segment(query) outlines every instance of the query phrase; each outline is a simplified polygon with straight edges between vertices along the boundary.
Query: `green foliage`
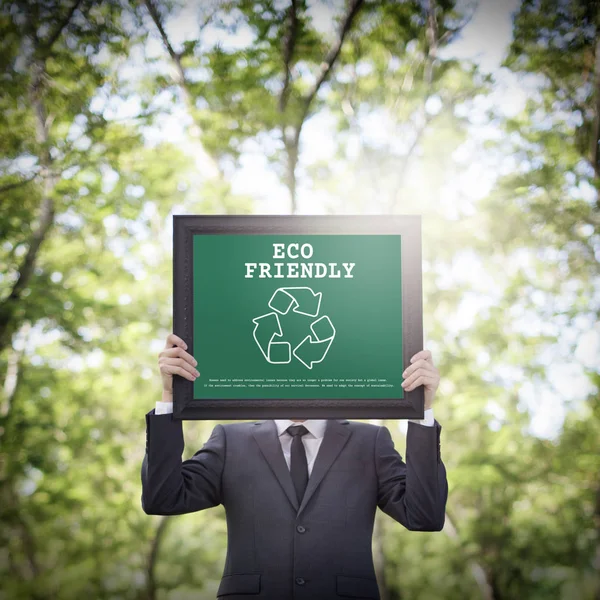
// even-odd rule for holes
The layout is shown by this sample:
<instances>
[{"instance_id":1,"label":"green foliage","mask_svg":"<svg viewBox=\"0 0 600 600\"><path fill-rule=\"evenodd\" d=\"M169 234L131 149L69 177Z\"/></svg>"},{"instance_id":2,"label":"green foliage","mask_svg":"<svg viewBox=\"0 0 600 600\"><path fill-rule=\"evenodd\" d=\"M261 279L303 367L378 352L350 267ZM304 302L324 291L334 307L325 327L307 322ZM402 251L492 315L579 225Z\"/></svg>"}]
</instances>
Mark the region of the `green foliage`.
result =
<instances>
[{"instance_id":1,"label":"green foliage","mask_svg":"<svg viewBox=\"0 0 600 600\"><path fill-rule=\"evenodd\" d=\"M294 22L289 3L244 1L198 4L198 23L209 22L216 37L246 35L247 44L205 43L206 28L173 46L160 58L146 55L150 39L164 43L144 3L47 1L32 3L3 2L0 6L0 211L0 512L0 597L12 598L214 598L225 558L226 526L223 507L180 517L150 517L141 511L139 471L144 449L145 414L159 397L158 354L171 327L171 243L168 227L172 213L253 213L258 199L234 186L236 170L249 147L262 152L291 195L317 193L329 213L401 212L423 214L424 332L443 378L434 409L443 428L441 449L450 484L446 527L442 533L410 533L382 514L383 586L390 598L595 598L598 592L600 403L596 391L576 402L558 396L566 416L559 435L550 440L533 436L523 390L529 383L536 401L552 386L552 370L571 359L582 333L597 320L597 198L589 199L598 188L595 69L597 10L594 3L556 0L525 1L514 17L515 39L504 64L534 85L523 112L508 119L490 112L487 123L500 122L505 134L498 141L477 145L471 113L494 86L494 78L446 52L465 18L454 2L364 2L347 32L341 51L313 99L306 102L345 16L340 2L333 29L325 31L308 2L298 1ZM489 157L499 172L491 192L476 201L447 195L471 166L458 155L468 145ZM336 124L333 156L316 160L303 137L311 119ZM194 124L185 143L150 140L149 131L185 109ZM209 436L213 422L187 422L185 458L191 456ZM186 3L157 3L157 16L166 24L177 18ZM129 103L138 108L126 118L115 117L112 107ZM385 135L372 131L373 115L383 119ZM28 271L26 259L38 236L42 239ZM393 425L398 449L406 457L405 441ZM593 388L600 386L597 369L587 371ZM219 166L216 177L206 174L210 160Z\"/></svg>"}]
</instances>

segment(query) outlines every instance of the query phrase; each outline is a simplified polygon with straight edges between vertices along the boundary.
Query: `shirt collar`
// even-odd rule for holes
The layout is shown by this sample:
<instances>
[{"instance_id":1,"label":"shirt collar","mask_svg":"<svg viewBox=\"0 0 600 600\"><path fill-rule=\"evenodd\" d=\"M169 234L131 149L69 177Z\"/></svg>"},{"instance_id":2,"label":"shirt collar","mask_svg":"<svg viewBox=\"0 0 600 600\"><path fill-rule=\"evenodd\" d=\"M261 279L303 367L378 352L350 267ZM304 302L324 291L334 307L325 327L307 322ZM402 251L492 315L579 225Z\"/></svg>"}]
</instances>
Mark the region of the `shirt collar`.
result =
<instances>
[{"instance_id":1,"label":"shirt collar","mask_svg":"<svg viewBox=\"0 0 600 600\"><path fill-rule=\"evenodd\" d=\"M301 423L297 423L293 421L285 419L274 419L278 432L278 436L282 435L290 425L304 425L309 432L311 434L316 438L323 438L327 423L327 419L308 419Z\"/></svg>"}]
</instances>

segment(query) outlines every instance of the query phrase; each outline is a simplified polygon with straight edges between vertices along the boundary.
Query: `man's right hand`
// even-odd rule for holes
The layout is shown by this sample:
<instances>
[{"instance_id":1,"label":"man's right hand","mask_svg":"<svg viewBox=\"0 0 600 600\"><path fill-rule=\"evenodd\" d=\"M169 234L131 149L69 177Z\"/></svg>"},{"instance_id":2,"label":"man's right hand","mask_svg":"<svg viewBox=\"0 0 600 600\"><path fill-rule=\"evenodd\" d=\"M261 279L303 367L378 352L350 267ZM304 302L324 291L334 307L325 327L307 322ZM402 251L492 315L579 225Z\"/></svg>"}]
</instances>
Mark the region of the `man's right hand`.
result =
<instances>
[{"instance_id":1,"label":"man's right hand","mask_svg":"<svg viewBox=\"0 0 600 600\"><path fill-rule=\"evenodd\" d=\"M196 369L197 361L186 351L187 346L181 338L172 333L167 336L165 348L158 354L158 361L163 387L163 401L172 401L173 385L173 375L177 374L193 382L200 374Z\"/></svg>"}]
</instances>

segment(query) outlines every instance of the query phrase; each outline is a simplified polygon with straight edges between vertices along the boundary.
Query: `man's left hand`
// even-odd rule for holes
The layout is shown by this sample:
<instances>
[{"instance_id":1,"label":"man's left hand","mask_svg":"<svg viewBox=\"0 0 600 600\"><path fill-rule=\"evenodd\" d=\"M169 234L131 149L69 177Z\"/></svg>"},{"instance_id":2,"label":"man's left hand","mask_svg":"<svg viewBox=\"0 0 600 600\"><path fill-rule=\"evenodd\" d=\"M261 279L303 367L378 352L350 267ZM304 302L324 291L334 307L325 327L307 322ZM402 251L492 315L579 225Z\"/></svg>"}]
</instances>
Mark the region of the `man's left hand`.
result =
<instances>
[{"instance_id":1,"label":"man's left hand","mask_svg":"<svg viewBox=\"0 0 600 600\"><path fill-rule=\"evenodd\" d=\"M420 385L424 385L424 409L426 410L432 407L436 391L439 385L440 377L438 369L434 366L431 352L427 350L422 350L413 356L410 360L411 363L402 374L404 380L401 384L405 391L411 391Z\"/></svg>"}]
</instances>

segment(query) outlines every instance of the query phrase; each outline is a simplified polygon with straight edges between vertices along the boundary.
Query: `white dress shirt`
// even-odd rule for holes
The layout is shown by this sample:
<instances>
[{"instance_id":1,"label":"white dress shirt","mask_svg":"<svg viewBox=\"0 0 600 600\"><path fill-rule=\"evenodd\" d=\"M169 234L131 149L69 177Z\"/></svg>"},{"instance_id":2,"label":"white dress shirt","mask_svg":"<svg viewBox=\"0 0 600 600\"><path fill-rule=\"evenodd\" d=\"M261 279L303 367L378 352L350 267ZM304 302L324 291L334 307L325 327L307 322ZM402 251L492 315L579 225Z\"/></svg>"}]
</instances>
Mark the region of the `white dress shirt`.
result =
<instances>
[{"instance_id":1,"label":"white dress shirt","mask_svg":"<svg viewBox=\"0 0 600 600\"><path fill-rule=\"evenodd\" d=\"M274 419L278 431L279 439L288 468L290 468L291 460L291 445L293 437L287 431L288 426L304 425L309 432L301 437L305 450L308 468L308 474L311 474L313 465L325 432L327 420L323 419L310 419L306 420L301 423L285 419Z\"/></svg>"},{"instance_id":2,"label":"white dress shirt","mask_svg":"<svg viewBox=\"0 0 600 600\"><path fill-rule=\"evenodd\" d=\"M299 423L285 419L273 419L276 425L280 443L288 468L290 468L291 450L292 437L286 430L291 425L304 425L309 432L301 437L304 446L307 460L309 477L325 432L327 421L326 419L309 419ZM408 419L408 420L421 425L430 426L434 426L433 407L424 411L424 419ZM173 403L156 401L155 415L168 414L173 412Z\"/></svg>"}]
</instances>

